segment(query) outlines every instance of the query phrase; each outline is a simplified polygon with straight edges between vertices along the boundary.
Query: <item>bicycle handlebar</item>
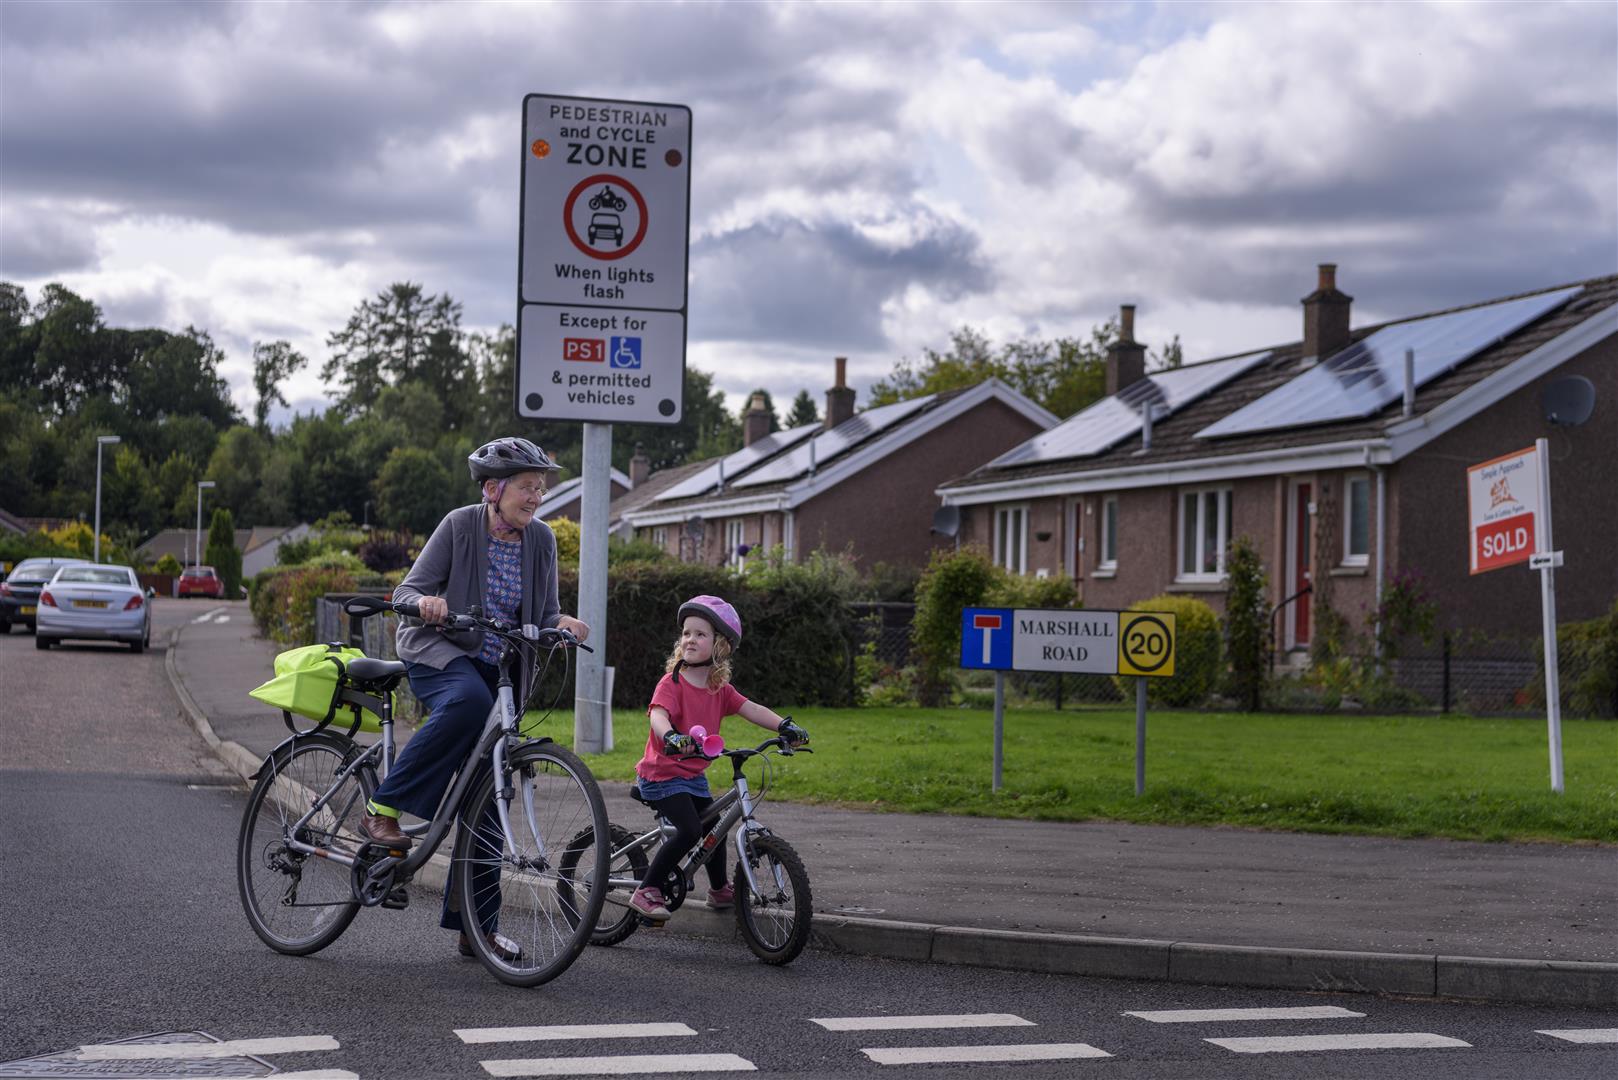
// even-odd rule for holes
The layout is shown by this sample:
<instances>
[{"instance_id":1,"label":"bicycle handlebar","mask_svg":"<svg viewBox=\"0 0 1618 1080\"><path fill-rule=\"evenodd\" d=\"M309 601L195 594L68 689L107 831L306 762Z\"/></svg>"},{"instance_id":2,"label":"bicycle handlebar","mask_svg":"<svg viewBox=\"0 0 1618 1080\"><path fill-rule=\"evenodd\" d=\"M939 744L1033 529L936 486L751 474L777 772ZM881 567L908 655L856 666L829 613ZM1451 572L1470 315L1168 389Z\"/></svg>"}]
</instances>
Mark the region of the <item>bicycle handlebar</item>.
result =
<instances>
[{"instance_id":1,"label":"bicycle handlebar","mask_svg":"<svg viewBox=\"0 0 1618 1080\"><path fill-rule=\"evenodd\" d=\"M793 745L784 736L776 735L752 748L724 749L716 756L712 757L698 752L682 755L677 760L687 760L696 759L713 761L723 757L742 759L761 755L772 748L785 757L799 752L813 753L813 749L804 744Z\"/></svg>"},{"instance_id":2,"label":"bicycle handlebar","mask_svg":"<svg viewBox=\"0 0 1618 1080\"><path fill-rule=\"evenodd\" d=\"M539 628L531 639L525 632L526 627L515 627L478 615L452 612L440 625L455 631L478 630L525 642L537 642L548 636L559 640L559 644L594 652L591 647L581 642L571 632L558 628ZM343 602L343 610L352 617L362 619L387 611L411 618L422 618L418 605L406 602L395 602L371 596L355 596Z\"/></svg>"}]
</instances>

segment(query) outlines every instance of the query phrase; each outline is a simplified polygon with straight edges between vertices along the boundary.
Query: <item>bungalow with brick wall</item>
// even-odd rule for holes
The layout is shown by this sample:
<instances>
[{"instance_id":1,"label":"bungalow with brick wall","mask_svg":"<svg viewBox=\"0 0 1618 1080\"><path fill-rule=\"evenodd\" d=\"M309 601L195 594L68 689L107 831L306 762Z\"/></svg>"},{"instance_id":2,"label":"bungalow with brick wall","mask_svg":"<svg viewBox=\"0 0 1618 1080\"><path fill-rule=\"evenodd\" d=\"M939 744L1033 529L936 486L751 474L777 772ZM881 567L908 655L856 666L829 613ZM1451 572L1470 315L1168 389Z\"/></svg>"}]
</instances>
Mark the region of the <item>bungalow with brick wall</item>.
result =
<instances>
[{"instance_id":1,"label":"bungalow with brick wall","mask_svg":"<svg viewBox=\"0 0 1618 1080\"><path fill-rule=\"evenodd\" d=\"M952 542L933 531L937 485L1053 426L1057 417L999 380L855 412L855 391L846 385L846 358L837 358L835 385L828 391L825 421L770 433L763 401L755 397L744 417L744 448L707 464L620 514L637 537L653 540L684 561L741 566L751 551L781 546L789 559L800 561L813 550L850 551L865 564L922 565L937 545Z\"/></svg>"},{"instance_id":2,"label":"bungalow with brick wall","mask_svg":"<svg viewBox=\"0 0 1618 1080\"><path fill-rule=\"evenodd\" d=\"M1075 576L1085 606L1111 610L1163 592L1195 594L1222 609L1227 545L1234 536L1252 539L1267 570L1280 650L1307 648L1316 632L1321 603L1361 627L1394 573L1418 573L1439 605L1441 627L1497 634L1539 633L1540 577L1521 565L1474 576L1470 570L1467 468L1549 438L1555 546L1565 552L1565 566L1555 574L1561 620L1593 619L1618 597L1618 384L1618 276L1604 277L1351 330L1351 298L1336 287L1334 265L1320 266L1318 288L1303 300L1303 340L1149 374L1133 331L1133 307L1123 308L1121 340L1107 354L1107 397L1053 428L936 488L944 505L958 508L963 538L989 548L998 563L1018 573L1063 572ZM1571 378L1589 380L1597 403L1587 423L1569 427L1546 419L1545 388Z\"/></svg>"}]
</instances>

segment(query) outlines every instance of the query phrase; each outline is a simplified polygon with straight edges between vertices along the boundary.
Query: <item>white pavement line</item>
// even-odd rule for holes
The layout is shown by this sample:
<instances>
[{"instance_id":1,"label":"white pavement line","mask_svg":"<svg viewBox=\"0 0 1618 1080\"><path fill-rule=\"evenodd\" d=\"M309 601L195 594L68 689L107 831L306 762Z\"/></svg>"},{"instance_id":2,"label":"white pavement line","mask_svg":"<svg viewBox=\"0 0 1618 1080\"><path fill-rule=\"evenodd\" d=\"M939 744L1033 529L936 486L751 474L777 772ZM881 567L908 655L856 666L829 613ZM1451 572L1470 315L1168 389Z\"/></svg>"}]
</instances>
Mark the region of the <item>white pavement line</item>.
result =
<instances>
[{"instance_id":1,"label":"white pavement line","mask_svg":"<svg viewBox=\"0 0 1618 1080\"><path fill-rule=\"evenodd\" d=\"M1219 1021L1352 1018L1362 1018L1366 1014L1337 1007L1316 1006L1312 1007L1246 1008L1187 1010L1133 1011L1123 1014L1156 1023L1195 1023Z\"/></svg>"},{"instance_id":2,"label":"white pavement line","mask_svg":"<svg viewBox=\"0 0 1618 1080\"><path fill-rule=\"evenodd\" d=\"M625 1023L619 1024L531 1026L455 1029L455 1034L466 1044L575 1039L639 1038L669 1036L695 1036L698 1032L683 1023Z\"/></svg>"},{"instance_id":3,"label":"white pavement line","mask_svg":"<svg viewBox=\"0 0 1618 1080\"><path fill-rule=\"evenodd\" d=\"M222 624L230 621L231 617L228 613L222 613L213 620L217 624Z\"/></svg>"},{"instance_id":4,"label":"white pavement line","mask_svg":"<svg viewBox=\"0 0 1618 1080\"><path fill-rule=\"evenodd\" d=\"M1467 1048L1472 1045L1461 1040L1429 1033L1370 1033L1364 1034L1280 1036L1276 1037L1214 1038L1203 1040L1238 1053L1263 1053L1389 1049Z\"/></svg>"},{"instance_id":5,"label":"white pavement line","mask_svg":"<svg viewBox=\"0 0 1618 1080\"><path fill-rule=\"evenodd\" d=\"M1586 1029L1541 1029L1536 1032L1574 1043L1589 1044L1618 1044L1618 1028L1590 1028Z\"/></svg>"},{"instance_id":6,"label":"white pavement line","mask_svg":"<svg viewBox=\"0 0 1618 1080\"><path fill-rule=\"evenodd\" d=\"M1033 1022L1012 1014L984 1014L883 1016L827 1018L811 1018L810 1022L830 1031L913 1030L925 1029L1036 1026Z\"/></svg>"},{"instance_id":7,"label":"white pavement line","mask_svg":"<svg viewBox=\"0 0 1618 1080\"><path fill-rule=\"evenodd\" d=\"M358 1074L352 1071L337 1069L319 1069L291 1072L279 1072L274 1074L274 1080L359 1080ZM195 1080L195 1078L177 1075L165 1077L161 1076L143 1077L142 1080Z\"/></svg>"},{"instance_id":8,"label":"white pavement line","mask_svg":"<svg viewBox=\"0 0 1618 1080\"><path fill-rule=\"evenodd\" d=\"M216 1043L152 1044L102 1044L81 1046L77 1057L79 1061L141 1060L163 1059L191 1060L299 1052L334 1050L339 1048L338 1040L329 1036L292 1037L233 1040Z\"/></svg>"},{"instance_id":9,"label":"white pavement line","mask_svg":"<svg viewBox=\"0 0 1618 1080\"><path fill-rule=\"evenodd\" d=\"M734 1054L693 1054L689 1055L641 1055L495 1060L479 1062L490 1075L504 1077L658 1074L690 1072L715 1072L756 1071L756 1065Z\"/></svg>"},{"instance_id":10,"label":"white pavement line","mask_svg":"<svg viewBox=\"0 0 1618 1080\"><path fill-rule=\"evenodd\" d=\"M220 607L208 611L198 616L194 617L191 621L193 624L205 622L210 620L219 614L225 612L225 608Z\"/></svg>"},{"instance_id":11,"label":"white pavement line","mask_svg":"<svg viewBox=\"0 0 1618 1080\"><path fill-rule=\"evenodd\" d=\"M1053 1043L1015 1045L866 1048L861 1051L874 1062L885 1065L948 1063L972 1063L1099 1058L1111 1058L1111 1054L1084 1043Z\"/></svg>"}]
</instances>

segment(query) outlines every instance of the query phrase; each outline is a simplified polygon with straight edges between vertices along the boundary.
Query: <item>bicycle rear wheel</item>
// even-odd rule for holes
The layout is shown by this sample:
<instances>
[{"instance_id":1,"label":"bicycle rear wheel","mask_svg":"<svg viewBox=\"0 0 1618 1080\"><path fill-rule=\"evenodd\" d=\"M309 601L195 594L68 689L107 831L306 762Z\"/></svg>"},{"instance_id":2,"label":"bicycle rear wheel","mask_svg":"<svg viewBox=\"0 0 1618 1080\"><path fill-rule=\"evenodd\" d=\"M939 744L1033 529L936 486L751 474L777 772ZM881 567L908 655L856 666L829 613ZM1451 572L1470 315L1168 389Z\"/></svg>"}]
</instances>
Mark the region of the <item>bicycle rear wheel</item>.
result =
<instances>
[{"instance_id":1,"label":"bicycle rear wheel","mask_svg":"<svg viewBox=\"0 0 1618 1080\"><path fill-rule=\"evenodd\" d=\"M808 876L800 858L787 842L772 835L750 837L745 831L737 837L742 858L750 865L760 891L752 894L739 859L733 880L738 928L752 952L763 962L775 965L787 964L798 955L808 941L812 911L812 900Z\"/></svg>"},{"instance_id":2,"label":"bicycle rear wheel","mask_svg":"<svg viewBox=\"0 0 1618 1080\"><path fill-rule=\"evenodd\" d=\"M607 888L600 914L591 932L590 943L599 946L611 946L620 943L632 934L638 926L640 917L626 905L633 890L632 886L619 889ZM608 833L610 848L608 855L608 877L633 878L637 882L644 878L648 865L647 852L639 846L628 847L636 837L627 830L615 824L609 824ZM587 827L575 837L562 857L560 868L564 883L586 877L580 865L589 866L596 846L594 827ZM614 858L611 852L622 852Z\"/></svg>"},{"instance_id":3,"label":"bicycle rear wheel","mask_svg":"<svg viewBox=\"0 0 1618 1080\"><path fill-rule=\"evenodd\" d=\"M595 836L608 835L606 812L596 781L586 765L567 749L547 742L523 744L510 753L510 779L498 778L491 772L474 785L458 825L453 871L465 933L486 968L501 981L518 986L537 986L561 974L582 952L601 913L609 850L599 843L582 850L564 879L560 863L572 841L587 829ZM510 844L501 828L497 811L497 781L510 784L513 795L509 806ZM495 931L521 951L515 958L496 948L489 938Z\"/></svg>"},{"instance_id":4,"label":"bicycle rear wheel","mask_svg":"<svg viewBox=\"0 0 1618 1080\"><path fill-rule=\"evenodd\" d=\"M347 776L328 801L303 829L293 829L359 751L351 741L329 734L299 741L267 762L248 800L239 836L237 859L238 887L244 910L254 931L272 949L290 955L307 955L326 947L348 928L360 906L353 896L348 866L291 849L290 839L352 855L361 848L357 827L374 780L364 768Z\"/></svg>"}]
</instances>

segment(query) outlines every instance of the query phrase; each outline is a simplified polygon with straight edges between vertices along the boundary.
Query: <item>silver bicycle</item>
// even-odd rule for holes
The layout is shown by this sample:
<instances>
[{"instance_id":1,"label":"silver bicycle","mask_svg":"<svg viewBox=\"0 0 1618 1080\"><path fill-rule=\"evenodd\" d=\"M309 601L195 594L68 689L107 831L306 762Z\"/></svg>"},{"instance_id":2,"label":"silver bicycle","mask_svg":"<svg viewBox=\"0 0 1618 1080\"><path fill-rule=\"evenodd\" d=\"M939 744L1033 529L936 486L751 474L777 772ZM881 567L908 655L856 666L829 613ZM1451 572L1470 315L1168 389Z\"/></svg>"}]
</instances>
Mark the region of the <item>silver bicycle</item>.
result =
<instances>
[{"instance_id":1,"label":"silver bicycle","mask_svg":"<svg viewBox=\"0 0 1618 1080\"><path fill-rule=\"evenodd\" d=\"M768 786L769 752L783 756L813 752L778 735L754 747L721 751L733 766L734 786L710 805L701 817L704 836L662 882L647 883L659 887L671 912L682 905L693 886L695 872L711 858L722 838L735 837L738 858L732 875L736 922L751 951L766 964L783 965L797 957L809 939L813 901L807 872L795 849L756 819L755 811ZM646 919L627 905L630 895L640 886L655 851L675 833L674 826L659 814L656 827L638 836L616 824L608 826L610 853L604 904L590 931L590 943L608 947L626 940ZM580 854L603 850L595 840L601 833L587 828L577 835L562 860L563 875L580 876L570 861L576 849ZM765 779L757 794L752 792L742 767L754 757L765 763ZM636 784L630 795L649 807Z\"/></svg>"},{"instance_id":2,"label":"silver bicycle","mask_svg":"<svg viewBox=\"0 0 1618 1080\"><path fill-rule=\"evenodd\" d=\"M497 696L475 750L463 765L432 820L403 828L418 841L408 853L363 838L358 826L367 802L396 760L390 692L405 675L404 663L363 658L347 664L334 714L351 708L355 720L346 734L331 729L332 714L308 731L297 731L273 750L256 773L238 843L237 872L241 900L252 928L273 950L292 955L310 955L337 940L362 907L405 908L410 898L405 888L455 828L451 897L470 929L466 936L482 964L498 979L516 986L536 986L561 974L583 951L606 894L591 883L607 878L608 850L578 844L577 837L603 835L609 826L596 778L574 754L546 738L524 739L511 675L519 661L529 662L529 687L538 687L551 657L580 644L566 631L508 626L475 614L451 615L447 626L499 636L503 643ZM349 615L361 618L387 610L419 618L416 606L360 596L344 603ZM381 717L381 739L368 747L354 741L362 707Z\"/></svg>"}]
</instances>

